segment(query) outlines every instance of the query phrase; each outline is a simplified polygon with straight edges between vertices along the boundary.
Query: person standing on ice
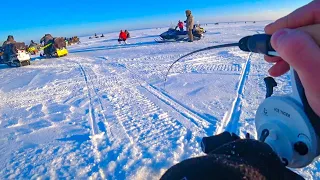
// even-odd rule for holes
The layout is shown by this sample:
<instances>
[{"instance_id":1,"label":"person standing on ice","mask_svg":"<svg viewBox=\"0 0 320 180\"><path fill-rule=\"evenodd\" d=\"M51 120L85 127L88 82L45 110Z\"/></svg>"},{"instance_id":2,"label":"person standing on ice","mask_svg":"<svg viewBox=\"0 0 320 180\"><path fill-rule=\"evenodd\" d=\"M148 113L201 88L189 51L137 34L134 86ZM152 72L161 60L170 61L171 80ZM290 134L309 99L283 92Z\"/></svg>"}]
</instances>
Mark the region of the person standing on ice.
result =
<instances>
[{"instance_id":1,"label":"person standing on ice","mask_svg":"<svg viewBox=\"0 0 320 180\"><path fill-rule=\"evenodd\" d=\"M242 139L233 133L226 132L209 139L204 139L204 143L210 141L211 147L203 149L207 155L186 160L171 167L161 178L161 180L179 180L226 179L238 180L242 179L253 180L257 179L276 180L295 180L304 178L290 170L285 166L278 156L268 144L256 140L246 139ZM315 114L320 117L320 86L319 82L320 76L320 47L310 35L310 34L298 28L320 23L320 0L314 0L305 6L282 18L266 26L265 30L267 34L272 34L271 43L275 50L279 53L280 57L265 57L265 61L276 64L269 70L270 75L275 76L280 76L288 72L291 65L297 72L305 90L307 100ZM320 36L320 31L311 32Z\"/></svg>"},{"instance_id":2,"label":"person standing on ice","mask_svg":"<svg viewBox=\"0 0 320 180\"><path fill-rule=\"evenodd\" d=\"M119 36L119 38L118 41L120 45L122 41L126 44L127 36L126 32L125 32L121 30Z\"/></svg>"},{"instance_id":3,"label":"person standing on ice","mask_svg":"<svg viewBox=\"0 0 320 180\"><path fill-rule=\"evenodd\" d=\"M127 29L126 31L125 29L126 36L127 34L127 39L130 38L131 38L130 34Z\"/></svg>"},{"instance_id":4,"label":"person standing on ice","mask_svg":"<svg viewBox=\"0 0 320 180\"><path fill-rule=\"evenodd\" d=\"M193 38L193 33L194 19L192 14L190 10L186 10L185 14L186 13L187 20L185 21L186 23L186 27L188 32L189 42L193 42L194 36Z\"/></svg>"}]
</instances>

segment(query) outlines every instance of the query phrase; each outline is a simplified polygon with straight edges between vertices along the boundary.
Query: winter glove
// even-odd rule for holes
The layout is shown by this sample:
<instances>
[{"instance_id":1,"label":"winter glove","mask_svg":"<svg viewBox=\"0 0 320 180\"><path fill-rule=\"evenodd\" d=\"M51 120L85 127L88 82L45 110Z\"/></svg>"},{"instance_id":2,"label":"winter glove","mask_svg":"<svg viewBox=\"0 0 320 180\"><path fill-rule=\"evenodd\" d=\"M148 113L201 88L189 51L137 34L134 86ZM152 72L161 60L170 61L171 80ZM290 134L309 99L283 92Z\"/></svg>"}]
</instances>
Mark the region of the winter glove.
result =
<instances>
[{"instance_id":1,"label":"winter glove","mask_svg":"<svg viewBox=\"0 0 320 180\"><path fill-rule=\"evenodd\" d=\"M223 145L240 139L240 137L233 133L225 132L218 135L209 137L205 137L202 139L201 146L203 152L207 154L209 154L209 153Z\"/></svg>"},{"instance_id":2,"label":"winter glove","mask_svg":"<svg viewBox=\"0 0 320 180\"><path fill-rule=\"evenodd\" d=\"M216 136L216 142L211 146L214 150L209 153L208 155L200 157L188 159L170 168L161 178L161 180L205 180L213 179L217 180L221 179L226 180L236 180L240 179L253 180L287 180L304 179L295 173L286 168L278 157L273 151L269 145L259 141L249 139L241 140L243 139L232 140L232 138L238 139L234 135L225 133ZM218 145L223 142L227 142L216 148L215 145Z\"/></svg>"}]
</instances>

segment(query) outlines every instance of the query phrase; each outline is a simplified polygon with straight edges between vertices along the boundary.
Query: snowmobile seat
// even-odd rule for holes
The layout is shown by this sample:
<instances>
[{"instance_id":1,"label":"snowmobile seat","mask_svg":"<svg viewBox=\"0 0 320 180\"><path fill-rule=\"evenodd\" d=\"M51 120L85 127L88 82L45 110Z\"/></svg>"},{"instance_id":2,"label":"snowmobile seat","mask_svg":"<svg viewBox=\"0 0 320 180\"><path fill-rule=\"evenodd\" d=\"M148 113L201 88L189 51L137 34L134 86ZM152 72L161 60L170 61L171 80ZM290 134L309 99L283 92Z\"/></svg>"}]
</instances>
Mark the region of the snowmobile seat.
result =
<instances>
[{"instance_id":1,"label":"snowmobile seat","mask_svg":"<svg viewBox=\"0 0 320 180\"><path fill-rule=\"evenodd\" d=\"M21 43L17 42L16 43L6 44L4 47L4 54L9 55L13 55L18 53L18 50L26 50L26 46L25 43Z\"/></svg>"},{"instance_id":2,"label":"snowmobile seat","mask_svg":"<svg viewBox=\"0 0 320 180\"><path fill-rule=\"evenodd\" d=\"M186 31L178 31L177 29L177 33L176 31L177 35L187 35L189 33Z\"/></svg>"},{"instance_id":3,"label":"snowmobile seat","mask_svg":"<svg viewBox=\"0 0 320 180\"><path fill-rule=\"evenodd\" d=\"M26 50L27 46L26 47L25 43L21 42L17 42L15 43L14 44L15 48L19 50Z\"/></svg>"}]
</instances>

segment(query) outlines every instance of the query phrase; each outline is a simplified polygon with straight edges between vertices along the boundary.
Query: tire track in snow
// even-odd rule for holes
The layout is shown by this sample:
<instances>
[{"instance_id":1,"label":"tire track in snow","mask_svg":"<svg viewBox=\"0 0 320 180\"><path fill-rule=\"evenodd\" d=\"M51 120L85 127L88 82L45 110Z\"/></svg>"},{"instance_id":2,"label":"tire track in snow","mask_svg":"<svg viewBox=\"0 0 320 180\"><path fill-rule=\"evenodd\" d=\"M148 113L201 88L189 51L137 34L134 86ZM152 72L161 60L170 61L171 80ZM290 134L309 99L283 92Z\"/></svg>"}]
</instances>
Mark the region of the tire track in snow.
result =
<instances>
[{"instance_id":1,"label":"tire track in snow","mask_svg":"<svg viewBox=\"0 0 320 180\"><path fill-rule=\"evenodd\" d=\"M139 85L127 72L121 74L119 69L115 72L120 75L117 83L112 83L108 85L109 98L115 107L114 113L116 118L123 126L125 131L131 138L134 144L138 147L138 151L130 151L126 153L126 162L120 162L126 166L124 166L126 171L129 169L141 168L135 164L142 164L142 168L144 165L146 160L152 157L157 157L156 161L152 160L153 164L151 168L154 168L163 163L167 164L168 163L177 162L182 160L184 156L190 156L190 151L184 150L187 146L184 144L196 143L195 139L193 139L191 131L183 126L180 122L169 115L147 97L138 89ZM119 166L115 169L119 171Z\"/></svg>"},{"instance_id":2,"label":"tire track in snow","mask_svg":"<svg viewBox=\"0 0 320 180\"><path fill-rule=\"evenodd\" d=\"M86 77L90 77L90 81L87 81L87 85L88 84L90 83L92 87L91 89L94 93L97 100L99 104L100 110L101 108L100 114L102 115L103 119L103 123L105 123L107 127L105 128L109 130L108 134L107 131L108 130L104 130L105 133L107 133L109 138L114 138L114 137L110 131L111 131L108 123L108 120L104 113L106 110L100 97L100 96L97 91L98 91L98 89L95 84L100 85L101 85L100 81L102 81L102 80L107 83L104 84L105 85L107 84L108 87L117 80L117 79L113 77L109 78L103 77L98 77L96 73L89 67L84 72L86 73ZM133 143L133 141L128 134L126 134L126 138L131 142L129 143ZM124 128L122 123L120 122L119 124ZM81 59L84 60L84 61L89 59ZM90 71L90 73L87 72ZM82 65L80 66L83 67ZM89 60L91 60L90 58ZM81 68L83 69L85 68ZM110 137L111 136L113 137Z\"/></svg>"},{"instance_id":3,"label":"tire track in snow","mask_svg":"<svg viewBox=\"0 0 320 180\"><path fill-rule=\"evenodd\" d=\"M216 123L209 120L199 113L195 111L183 104L179 102L166 93L161 91L141 78L138 74L128 69L125 65L117 64L114 66L120 67L129 72L133 79L134 79L146 90L151 94L174 110L194 124L197 128L191 127L190 126L185 124L189 124L181 120L178 120L183 124L189 129L191 128L192 132L200 132L201 134L206 133L206 134L210 134L214 131ZM105 58L101 58L104 59L105 61ZM205 130L205 132L202 131Z\"/></svg>"},{"instance_id":4,"label":"tire track in snow","mask_svg":"<svg viewBox=\"0 0 320 180\"><path fill-rule=\"evenodd\" d=\"M105 85L108 87L115 82L113 77L110 82L110 78L99 78L93 69L89 66L84 66L79 63L79 66L81 66L86 78L86 82L88 86L88 92L95 95L93 99L91 95L91 99L93 110L101 108L98 116L96 112L90 114L95 121L97 127L101 133L91 138L94 149L96 161L96 165L95 165L98 169L101 179L108 179L114 177L112 171L121 171L120 167L116 170L114 166L116 161L130 161L128 159L133 159L135 158L131 156L135 156L142 153L140 149L136 144L133 139L126 131L125 127L121 121L115 124L111 122L109 122L105 115L105 108L100 96L97 91L98 91L97 85L101 85L101 80L106 81ZM118 142L125 142L127 141L129 142L122 145ZM123 162L118 162L121 167ZM123 156L124 157L129 158L123 160ZM99 104L94 106L94 103ZM89 59L83 59L84 61ZM98 88L104 88L103 86ZM96 121L98 118L99 122ZM118 129L123 129L122 131ZM116 153L113 151L118 151ZM116 150L120 149L121 151ZM101 129L101 125L103 126ZM110 156L114 158L108 157Z\"/></svg>"},{"instance_id":5,"label":"tire track in snow","mask_svg":"<svg viewBox=\"0 0 320 180\"><path fill-rule=\"evenodd\" d=\"M86 68L84 67L87 77L95 87L99 86L108 96L108 100L104 99L102 103L105 104L105 100L112 104L114 117L108 118L111 132L120 133L120 134L115 134L116 142L108 145L108 147L101 151L104 157L102 164L108 178L115 177L111 174L117 173L117 177L127 177L123 173L133 169L141 168L138 164L145 164L148 159L153 156L158 156L155 166L160 163L176 162L181 161L184 156L189 158L191 151L187 151L181 150L188 147L184 143L196 143L195 138L191 136L191 131L181 125L177 120L170 116L141 93L137 87L138 83L133 80L130 76L126 76L118 71L110 70L110 66L103 62L98 69ZM127 134L127 140L121 138L122 134ZM106 70L109 78L106 79L103 74ZM164 153L170 149L174 149L175 151ZM118 157L115 159L111 158L107 156L113 156ZM117 127L124 130L116 129ZM112 168L107 167L112 165ZM106 162L106 160L112 162ZM99 72L98 74L94 72Z\"/></svg>"},{"instance_id":6,"label":"tire track in snow","mask_svg":"<svg viewBox=\"0 0 320 180\"><path fill-rule=\"evenodd\" d=\"M225 131L232 132L236 134L238 134L239 129L238 128L239 119L242 111L242 101L244 88L250 72L251 63L251 59L252 53L250 53L248 58L247 59L242 72L238 83L237 92L235 99L232 104L231 111L227 112L223 120L220 125L216 130L215 134L219 134Z\"/></svg>"},{"instance_id":7,"label":"tire track in snow","mask_svg":"<svg viewBox=\"0 0 320 180\"><path fill-rule=\"evenodd\" d=\"M87 95L89 99L89 116L90 120L89 122L91 126L92 134L93 136L99 134L98 127L95 116L95 110L93 104L93 100L91 92L92 88L91 89L89 83L88 79L88 75L87 77L86 72L83 67L79 62L78 64L83 75L84 79L86 83L87 91Z\"/></svg>"},{"instance_id":8,"label":"tire track in snow","mask_svg":"<svg viewBox=\"0 0 320 180\"><path fill-rule=\"evenodd\" d=\"M148 92L153 95L160 93L158 91L158 90L153 87L143 80L139 78L137 78L137 74L136 74L131 71L130 71L124 66L120 64L114 63L110 64L109 62L108 66L112 68L110 69L116 69L118 73L120 69L121 72L121 68L128 75L125 75L131 77L128 79L134 79L134 86L140 85L143 88ZM159 107L148 99L142 94L138 91L141 96L143 96L143 103L146 99L148 103L153 104L151 105L157 110L153 112L157 112L158 110L162 111ZM195 129L195 126L192 127L188 126L186 127L189 129L196 130L193 132L198 132L200 129L201 128ZM127 81L123 84L132 84L132 82L129 82ZM140 103L140 99L137 99L137 102ZM104 58L100 58L103 59L105 61L106 59ZM168 116L168 117L170 116L166 115L164 116ZM124 79L123 81L125 81ZM166 112L165 114L167 114ZM183 122L182 124L184 124Z\"/></svg>"},{"instance_id":9,"label":"tire track in snow","mask_svg":"<svg viewBox=\"0 0 320 180\"><path fill-rule=\"evenodd\" d=\"M151 85L144 81L142 81L140 85L148 91L148 92L152 94L160 100L162 101L183 116L188 119L200 129L205 129L207 134L213 131L215 123L208 120L200 114L189 108L176 100L164 92L161 91L152 85Z\"/></svg>"},{"instance_id":10,"label":"tire track in snow","mask_svg":"<svg viewBox=\"0 0 320 180\"><path fill-rule=\"evenodd\" d=\"M241 68L239 64L213 64L209 63L211 64L198 64L192 65L194 64L188 64L186 68L188 70L190 70L194 72L214 72L219 71L232 72L236 72L241 71Z\"/></svg>"},{"instance_id":11,"label":"tire track in snow","mask_svg":"<svg viewBox=\"0 0 320 180\"><path fill-rule=\"evenodd\" d=\"M103 110L103 106L102 106L100 98L97 95L94 85L90 79L88 78L91 76L88 76L84 67L82 64L77 62L84 78L86 84L87 90L87 95L89 99L89 117L90 121L89 122L91 126L91 130L92 136L90 137L92 145L93 145L93 150L95 158L95 163L97 163L98 168L98 172L100 176L102 179L106 179L106 176L104 171L100 166L102 155L99 149L99 142L102 138L105 133L107 133L105 129L99 128L98 124L97 123L96 113L94 103L93 93L95 93L95 97L99 99L100 106L101 110ZM104 121L106 121L106 119L104 116Z\"/></svg>"}]
</instances>

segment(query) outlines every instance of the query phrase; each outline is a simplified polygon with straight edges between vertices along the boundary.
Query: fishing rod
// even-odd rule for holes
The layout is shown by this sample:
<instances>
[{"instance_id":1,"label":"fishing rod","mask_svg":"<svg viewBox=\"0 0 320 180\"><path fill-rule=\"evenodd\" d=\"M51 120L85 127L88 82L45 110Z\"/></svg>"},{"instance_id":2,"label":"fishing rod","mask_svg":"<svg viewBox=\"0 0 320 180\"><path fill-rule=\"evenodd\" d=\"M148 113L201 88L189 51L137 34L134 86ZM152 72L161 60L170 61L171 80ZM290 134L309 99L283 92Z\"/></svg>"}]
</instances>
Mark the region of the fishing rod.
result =
<instances>
[{"instance_id":1,"label":"fishing rod","mask_svg":"<svg viewBox=\"0 0 320 180\"><path fill-rule=\"evenodd\" d=\"M292 168L301 168L307 166L320 156L320 118L311 107L306 96L304 87L297 72L291 67L290 74L292 86L292 93L280 96L268 96L259 106L256 112L255 121L255 125L259 140L269 145L278 156L285 166ZM242 51L263 54L269 56L280 56L271 46L271 35L263 34L254 35L243 37L238 43L234 43L209 47L192 52L181 57L170 66L166 75L166 80L172 66L182 59L195 53L213 49L232 47L238 46ZM305 27L304 31L311 35L311 36L319 46L320 44L320 37L317 35L319 31L320 25L314 25L314 26ZM206 151L215 144L206 143L207 137L202 140L202 149ZM214 136L208 138L214 138Z\"/></svg>"},{"instance_id":2,"label":"fishing rod","mask_svg":"<svg viewBox=\"0 0 320 180\"><path fill-rule=\"evenodd\" d=\"M257 35L247 36L242 38L239 42L212 46L197 50L187 54L174 61L170 66L165 76L165 78L164 87L171 69L178 62L186 57L187 57L196 53L197 53L214 49L217 49L231 47L238 47L243 51L247 52L251 52L263 54L270 56L279 56L277 52L273 49L270 42L271 38L271 35L263 34L255 34Z\"/></svg>"}]
</instances>

